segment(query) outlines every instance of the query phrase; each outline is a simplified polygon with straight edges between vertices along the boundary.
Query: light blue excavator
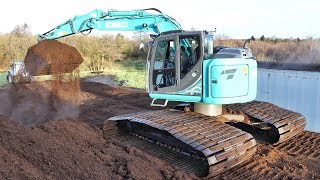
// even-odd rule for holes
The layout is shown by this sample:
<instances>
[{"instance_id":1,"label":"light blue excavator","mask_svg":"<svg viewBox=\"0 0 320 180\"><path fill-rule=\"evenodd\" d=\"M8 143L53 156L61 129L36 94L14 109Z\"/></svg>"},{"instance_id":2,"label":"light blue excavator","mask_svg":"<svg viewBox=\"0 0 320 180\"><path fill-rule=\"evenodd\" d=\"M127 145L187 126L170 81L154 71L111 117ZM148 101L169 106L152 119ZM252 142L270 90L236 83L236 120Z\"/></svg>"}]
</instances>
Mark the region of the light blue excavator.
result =
<instances>
[{"instance_id":1,"label":"light blue excavator","mask_svg":"<svg viewBox=\"0 0 320 180\"><path fill-rule=\"evenodd\" d=\"M168 101L182 102L174 109L168 109L133 113L113 117L107 120L105 124L112 123L125 130L156 144L165 144L165 147L170 147L188 156L203 160L205 172L197 175L210 177L234 167L252 156L256 152L257 144L255 138L263 139L271 143L279 143L291 138L302 131L305 126L305 120L302 115L265 102L254 101L257 91L257 64L255 59L231 56L227 54L217 53L219 49L214 40L214 34L208 31L184 31L175 19L154 8L140 10L122 11L112 10L105 12L101 10L95 10L87 14L75 17L59 25L50 31L38 36L39 41L55 39L81 33L85 34L94 29L108 31L128 31L149 32L153 42L148 46L149 51L147 60L148 76L148 93L153 100L151 106L166 106Z\"/></svg>"}]
</instances>

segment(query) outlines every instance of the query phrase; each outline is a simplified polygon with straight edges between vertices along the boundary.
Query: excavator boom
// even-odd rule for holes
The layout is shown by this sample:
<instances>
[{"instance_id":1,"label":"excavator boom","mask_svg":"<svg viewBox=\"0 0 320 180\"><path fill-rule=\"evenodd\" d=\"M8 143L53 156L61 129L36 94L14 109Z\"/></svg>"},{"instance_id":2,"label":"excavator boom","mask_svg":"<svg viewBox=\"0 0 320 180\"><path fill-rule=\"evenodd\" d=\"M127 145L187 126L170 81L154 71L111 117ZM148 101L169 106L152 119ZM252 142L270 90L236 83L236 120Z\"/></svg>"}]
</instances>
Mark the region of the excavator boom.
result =
<instances>
[{"instance_id":1,"label":"excavator boom","mask_svg":"<svg viewBox=\"0 0 320 180\"><path fill-rule=\"evenodd\" d=\"M122 11L110 10L106 12L97 9L86 14L74 17L59 25L47 32L38 36L39 43L29 49L25 60L26 68L28 72L35 76L39 75L43 75L63 73L69 73L73 71L82 63L83 59L79 56L79 52L73 48L53 40L58 39L68 36L89 31L89 34L93 29L107 31L124 31L147 32L157 36L164 32L181 29L180 25L176 20L169 16L154 8L149 8L149 9L126 11ZM70 50L63 51L68 48ZM51 48L51 51L46 51Z\"/></svg>"},{"instance_id":2,"label":"excavator boom","mask_svg":"<svg viewBox=\"0 0 320 180\"><path fill-rule=\"evenodd\" d=\"M86 14L85 15L77 16L57 26L53 29L41 35L38 35L38 40L41 41L41 40L56 39L75 34L82 33L86 31L90 31L93 29L107 31L140 31L158 35L163 32L182 29L180 24L173 18L169 16L164 14L160 11L154 8L149 8L149 9L126 11L122 11L110 10L106 12L99 9L97 9ZM157 12L155 13L150 13L149 11Z\"/></svg>"}]
</instances>

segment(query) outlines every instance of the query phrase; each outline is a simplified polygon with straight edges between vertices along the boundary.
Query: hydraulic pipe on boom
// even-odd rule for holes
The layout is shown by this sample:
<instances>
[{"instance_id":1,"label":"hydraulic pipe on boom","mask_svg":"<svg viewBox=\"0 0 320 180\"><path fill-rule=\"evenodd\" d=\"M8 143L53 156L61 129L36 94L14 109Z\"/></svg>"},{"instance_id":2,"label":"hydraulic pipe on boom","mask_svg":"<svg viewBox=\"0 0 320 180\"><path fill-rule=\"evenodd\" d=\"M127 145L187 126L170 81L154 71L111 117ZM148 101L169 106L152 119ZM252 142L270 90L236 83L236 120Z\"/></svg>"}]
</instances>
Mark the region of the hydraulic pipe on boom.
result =
<instances>
[{"instance_id":1,"label":"hydraulic pipe on boom","mask_svg":"<svg viewBox=\"0 0 320 180\"><path fill-rule=\"evenodd\" d=\"M57 26L51 30L45 33L38 36L38 41L49 40L57 39L76 34L83 33L87 31L91 32L92 28L93 29L108 31L126 31L143 32L147 32L151 34L154 34L153 38L163 35L175 32L182 31L181 25L173 18L163 13L157 9L153 8L148 8L148 9L125 11L110 10L106 12L101 10L97 9L86 14L80 16L76 16ZM29 62L37 62L34 56L30 56ZM185 46L187 43L190 48L190 41L188 44L185 40L181 40ZM66 65L76 67L77 63L72 63ZM50 64L42 67L42 69L49 69ZM49 71L38 71L41 72L45 72L45 74L49 74ZM35 73L32 75L40 75L40 73ZM44 61L45 63L40 64L44 64L52 61ZM73 70L75 68L68 68L69 70ZM66 70L61 73L66 73ZM200 51L197 53L200 54Z\"/></svg>"},{"instance_id":2,"label":"hydraulic pipe on boom","mask_svg":"<svg viewBox=\"0 0 320 180\"><path fill-rule=\"evenodd\" d=\"M181 25L173 18L154 8L150 8L148 9L124 11L110 10L106 12L99 9L94 10L84 15L76 16L57 26L46 33L38 35L38 40L39 44L29 48L25 61L27 71L31 73L33 76L42 75L46 75L54 73L69 73L79 66L82 61L81 59L70 60L69 55L61 51L59 52L52 52L49 56L46 52L35 50L38 47L48 47L47 43L49 44L58 43L53 41L46 41L41 43L41 41L58 39L72 35L86 32L90 33L93 29L107 31L122 31L145 32L152 34L156 37L160 35L161 33L176 30L181 30ZM57 53L63 64L57 66L62 67L66 67L52 71L53 64L57 62ZM65 55L67 57L61 57L61 55ZM68 59L71 61L63 61Z\"/></svg>"},{"instance_id":3,"label":"hydraulic pipe on boom","mask_svg":"<svg viewBox=\"0 0 320 180\"><path fill-rule=\"evenodd\" d=\"M163 32L175 30L182 30L181 25L173 18L169 16L164 14L157 9L153 8L147 9L126 11L122 11L110 10L106 12L99 9L97 9L86 14L85 15L77 16L57 26L51 30L41 35L38 35L38 41L53 39L57 39L71 35L88 31L90 32L93 29L108 31L133 31L150 32L148 33L159 35ZM156 11L156 13L151 13L147 11Z\"/></svg>"}]
</instances>

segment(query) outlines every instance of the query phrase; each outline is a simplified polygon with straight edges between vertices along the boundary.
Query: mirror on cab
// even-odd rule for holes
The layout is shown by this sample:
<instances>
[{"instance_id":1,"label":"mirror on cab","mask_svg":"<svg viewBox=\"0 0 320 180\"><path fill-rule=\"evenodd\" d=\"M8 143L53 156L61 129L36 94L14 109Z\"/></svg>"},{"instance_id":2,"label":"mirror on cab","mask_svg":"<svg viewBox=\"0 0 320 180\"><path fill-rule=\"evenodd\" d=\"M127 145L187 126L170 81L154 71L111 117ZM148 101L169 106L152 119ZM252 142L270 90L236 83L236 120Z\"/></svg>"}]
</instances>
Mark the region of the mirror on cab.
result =
<instances>
[{"instance_id":1,"label":"mirror on cab","mask_svg":"<svg viewBox=\"0 0 320 180\"><path fill-rule=\"evenodd\" d=\"M142 50L144 50L144 43L140 43L139 49Z\"/></svg>"},{"instance_id":2,"label":"mirror on cab","mask_svg":"<svg viewBox=\"0 0 320 180\"><path fill-rule=\"evenodd\" d=\"M150 42L140 43L139 48L140 50L145 52L146 54L148 52L150 47L152 47L153 43L153 41L148 41Z\"/></svg>"}]
</instances>

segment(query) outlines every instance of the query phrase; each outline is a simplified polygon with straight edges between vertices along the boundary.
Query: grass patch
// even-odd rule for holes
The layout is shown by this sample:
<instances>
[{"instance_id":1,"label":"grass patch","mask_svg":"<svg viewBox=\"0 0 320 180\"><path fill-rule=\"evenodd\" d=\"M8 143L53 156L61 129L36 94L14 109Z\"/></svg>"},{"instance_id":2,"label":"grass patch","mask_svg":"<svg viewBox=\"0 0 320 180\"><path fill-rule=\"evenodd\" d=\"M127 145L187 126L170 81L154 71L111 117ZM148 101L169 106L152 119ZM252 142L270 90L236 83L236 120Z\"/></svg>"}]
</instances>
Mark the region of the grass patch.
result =
<instances>
[{"instance_id":1,"label":"grass patch","mask_svg":"<svg viewBox=\"0 0 320 180\"><path fill-rule=\"evenodd\" d=\"M52 76L50 75L40 75L42 76L37 76L33 77L35 78L35 81L45 81L52 80Z\"/></svg>"},{"instance_id":2,"label":"grass patch","mask_svg":"<svg viewBox=\"0 0 320 180\"><path fill-rule=\"evenodd\" d=\"M133 61L125 60L127 61L122 61L116 62L118 69L112 74L116 76L116 82L119 83L119 82L124 80L128 80L128 81L125 85L125 86L138 88L143 89L145 88L146 84L146 78L145 61Z\"/></svg>"},{"instance_id":3,"label":"grass patch","mask_svg":"<svg viewBox=\"0 0 320 180\"><path fill-rule=\"evenodd\" d=\"M7 83L7 77L6 79L7 73L5 72L1 73L0 74L0 88L3 88Z\"/></svg>"},{"instance_id":4,"label":"grass patch","mask_svg":"<svg viewBox=\"0 0 320 180\"><path fill-rule=\"evenodd\" d=\"M107 75L113 75L117 78L115 79L116 83L120 84L121 81L127 80L128 82L124 84L124 86L137 88L141 89L145 89L146 83L146 72L145 68L147 63L143 60L121 60L123 61L111 62L104 62L109 64L104 66L108 68L106 68L101 72L98 74ZM81 73L80 71L80 77L83 78L90 77L96 75L91 72L86 72L82 71Z\"/></svg>"},{"instance_id":5,"label":"grass patch","mask_svg":"<svg viewBox=\"0 0 320 180\"><path fill-rule=\"evenodd\" d=\"M142 89L146 88L145 87L145 76L144 72L134 71L133 71L124 70L120 71L115 74L116 78L117 79L115 79L118 84L122 81L125 80L129 81L125 83L125 86L137 88Z\"/></svg>"},{"instance_id":6,"label":"grass patch","mask_svg":"<svg viewBox=\"0 0 320 180\"><path fill-rule=\"evenodd\" d=\"M109 67L100 73L102 74L109 75L113 75L117 78L115 79L116 83L120 84L121 81L127 80L128 82L125 83L124 86L137 88L141 89L145 89L146 83L146 69L145 71L146 64L144 60L121 60L123 61L111 62L106 62L108 63L107 67ZM7 83L7 81L6 77L7 73L3 72L4 73L0 73L0 87L4 87ZM52 80L52 76L50 75L44 75L42 76L35 76L35 81L43 81ZM96 75L95 74L85 71L81 71L79 74L80 78L84 78L92 76Z\"/></svg>"}]
</instances>

